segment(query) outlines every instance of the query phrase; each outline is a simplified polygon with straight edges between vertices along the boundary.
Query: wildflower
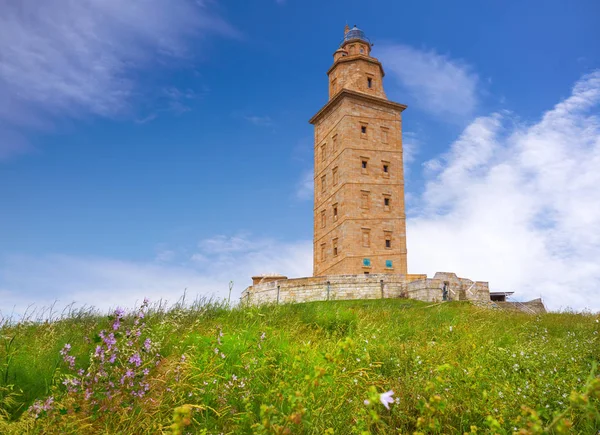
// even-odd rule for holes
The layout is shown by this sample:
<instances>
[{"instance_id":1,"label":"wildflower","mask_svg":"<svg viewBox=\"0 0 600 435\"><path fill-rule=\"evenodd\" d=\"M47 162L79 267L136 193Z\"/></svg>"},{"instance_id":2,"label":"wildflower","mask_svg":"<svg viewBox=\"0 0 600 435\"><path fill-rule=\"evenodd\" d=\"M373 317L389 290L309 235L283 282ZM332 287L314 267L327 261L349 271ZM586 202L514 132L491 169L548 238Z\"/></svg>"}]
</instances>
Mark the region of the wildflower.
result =
<instances>
[{"instance_id":1,"label":"wildflower","mask_svg":"<svg viewBox=\"0 0 600 435\"><path fill-rule=\"evenodd\" d=\"M394 399L390 396L394 396L394 392L391 390L388 391L380 394L380 400L382 404L387 408L385 409L389 409L389 405L390 403L394 403Z\"/></svg>"},{"instance_id":2,"label":"wildflower","mask_svg":"<svg viewBox=\"0 0 600 435\"><path fill-rule=\"evenodd\" d=\"M266 333L264 332L263 331L260 337L260 340L263 341L266 337Z\"/></svg>"},{"instance_id":3,"label":"wildflower","mask_svg":"<svg viewBox=\"0 0 600 435\"><path fill-rule=\"evenodd\" d=\"M124 316L125 312L125 311L123 308L117 307L114 312L115 317L118 319L122 318Z\"/></svg>"},{"instance_id":4,"label":"wildflower","mask_svg":"<svg viewBox=\"0 0 600 435\"><path fill-rule=\"evenodd\" d=\"M367 399L365 399L364 402L364 404L368 406L370 403L371 402Z\"/></svg>"},{"instance_id":5,"label":"wildflower","mask_svg":"<svg viewBox=\"0 0 600 435\"><path fill-rule=\"evenodd\" d=\"M151 344L151 340L149 338L146 338L145 342L144 340L144 347L146 350L147 351L151 350L150 349Z\"/></svg>"},{"instance_id":6,"label":"wildflower","mask_svg":"<svg viewBox=\"0 0 600 435\"><path fill-rule=\"evenodd\" d=\"M135 353L134 355L129 358L129 362L136 365L136 367L139 367L142 363L139 353Z\"/></svg>"},{"instance_id":7,"label":"wildflower","mask_svg":"<svg viewBox=\"0 0 600 435\"><path fill-rule=\"evenodd\" d=\"M52 409L52 405L54 401L54 400L53 396L49 396L51 397L48 397L44 404L42 405L42 409L45 411L49 411Z\"/></svg>"},{"instance_id":8,"label":"wildflower","mask_svg":"<svg viewBox=\"0 0 600 435\"><path fill-rule=\"evenodd\" d=\"M220 355L222 359L225 359L226 357L224 353L221 353Z\"/></svg>"},{"instance_id":9,"label":"wildflower","mask_svg":"<svg viewBox=\"0 0 600 435\"><path fill-rule=\"evenodd\" d=\"M450 332L454 331L453 330L453 326L450 326L449 329Z\"/></svg>"}]
</instances>

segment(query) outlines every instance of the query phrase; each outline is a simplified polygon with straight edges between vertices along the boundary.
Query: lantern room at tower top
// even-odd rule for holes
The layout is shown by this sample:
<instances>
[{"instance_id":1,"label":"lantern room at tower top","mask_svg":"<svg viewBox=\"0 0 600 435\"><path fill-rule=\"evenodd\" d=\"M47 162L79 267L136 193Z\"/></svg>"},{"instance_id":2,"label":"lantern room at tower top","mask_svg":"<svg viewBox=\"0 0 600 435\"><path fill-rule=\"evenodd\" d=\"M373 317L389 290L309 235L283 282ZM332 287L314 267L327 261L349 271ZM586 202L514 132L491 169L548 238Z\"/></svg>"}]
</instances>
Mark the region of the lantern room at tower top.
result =
<instances>
[{"instance_id":1,"label":"lantern room at tower top","mask_svg":"<svg viewBox=\"0 0 600 435\"><path fill-rule=\"evenodd\" d=\"M327 73L329 77L329 99L333 98L337 93L343 89L353 90L360 92L366 92L382 98L386 98L383 88L384 69L378 59L371 57L371 50L372 44L363 31L354 26L353 30L346 26L344 38L338 49L334 53L334 63ZM371 81L366 83L356 80L358 74L362 74L370 74Z\"/></svg>"}]
</instances>

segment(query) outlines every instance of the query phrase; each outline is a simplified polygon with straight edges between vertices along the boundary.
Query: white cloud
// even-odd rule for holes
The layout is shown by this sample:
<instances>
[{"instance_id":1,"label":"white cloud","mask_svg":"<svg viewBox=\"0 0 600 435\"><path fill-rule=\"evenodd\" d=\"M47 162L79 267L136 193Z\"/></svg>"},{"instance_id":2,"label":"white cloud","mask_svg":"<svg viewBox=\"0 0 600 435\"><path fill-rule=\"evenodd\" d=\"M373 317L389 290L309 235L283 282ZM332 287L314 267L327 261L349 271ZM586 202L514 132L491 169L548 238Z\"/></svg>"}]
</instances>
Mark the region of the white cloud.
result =
<instances>
[{"instance_id":1,"label":"white cloud","mask_svg":"<svg viewBox=\"0 0 600 435\"><path fill-rule=\"evenodd\" d=\"M313 170L311 169L302 173L301 177L296 186L296 197L301 200L312 200L314 195L314 177Z\"/></svg>"},{"instance_id":2,"label":"white cloud","mask_svg":"<svg viewBox=\"0 0 600 435\"><path fill-rule=\"evenodd\" d=\"M600 100L600 71L582 78L576 85L571 96L544 114L540 121L532 125L521 125L511 113L494 114L474 120L452 145L448 153L427 164L429 178L418 215L408 221L409 269L414 272L456 271L459 275L481 280L489 280L492 290L513 291L522 299L542 296L551 309L570 308L600 310L600 302L597 297L600 285L600 126L598 107Z\"/></svg>"},{"instance_id":3,"label":"white cloud","mask_svg":"<svg viewBox=\"0 0 600 435\"><path fill-rule=\"evenodd\" d=\"M302 241L288 243L267 239L253 238L247 235L231 236L218 236L199 242L197 251L178 263L177 258L185 254L161 247L155 262L138 262L90 257L81 258L62 255L50 255L41 257L21 256L11 256L0 258L0 317L9 315L15 306L15 313L23 313L29 304L33 304L39 309L50 306L56 301L56 309L60 310L72 302L77 306L88 305L104 310L118 305L132 307L148 296L153 301L165 299L172 303L178 301L186 288L188 300L198 295L227 298L230 280L235 282L231 300L237 301L242 290L251 284L251 276L266 272L278 272L292 277L312 275L312 241Z\"/></svg>"},{"instance_id":4,"label":"white cloud","mask_svg":"<svg viewBox=\"0 0 600 435\"><path fill-rule=\"evenodd\" d=\"M257 126L268 127L272 126L273 125L273 121L272 120L269 116L247 115L248 116L244 116L244 119L249 122Z\"/></svg>"},{"instance_id":5,"label":"white cloud","mask_svg":"<svg viewBox=\"0 0 600 435\"><path fill-rule=\"evenodd\" d=\"M464 62L439 54L434 51L419 50L409 46L400 44L389 44L378 47L377 51L380 58L390 76L399 81L403 88L408 91L419 107L439 117L451 120L463 119L473 113L478 103L477 88L479 79L470 66Z\"/></svg>"},{"instance_id":6,"label":"white cloud","mask_svg":"<svg viewBox=\"0 0 600 435\"><path fill-rule=\"evenodd\" d=\"M3 97L0 107L0 132L26 127L47 125L56 117L77 117L85 114L113 116L127 110L132 99L142 92L137 86L135 73L164 59L186 59L192 56L188 44L193 39L211 33L234 35L235 31L214 13L205 1L175 0L167 2L160 0L75 0L22 0L18 1L0 0L0 93ZM23 148L14 142L3 140L0 144L0 156L7 156Z\"/></svg>"}]
</instances>

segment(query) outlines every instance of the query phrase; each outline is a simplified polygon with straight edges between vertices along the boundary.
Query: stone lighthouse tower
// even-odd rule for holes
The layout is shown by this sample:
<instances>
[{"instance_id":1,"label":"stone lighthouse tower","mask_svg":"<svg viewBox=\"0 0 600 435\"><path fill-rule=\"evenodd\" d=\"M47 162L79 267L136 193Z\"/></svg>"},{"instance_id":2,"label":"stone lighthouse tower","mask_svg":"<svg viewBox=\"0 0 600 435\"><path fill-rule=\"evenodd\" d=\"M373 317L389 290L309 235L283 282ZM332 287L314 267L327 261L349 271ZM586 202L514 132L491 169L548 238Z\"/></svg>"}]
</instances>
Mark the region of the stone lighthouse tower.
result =
<instances>
[{"instance_id":1,"label":"stone lighthouse tower","mask_svg":"<svg viewBox=\"0 0 600 435\"><path fill-rule=\"evenodd\" d=\"M384 72L381 63L371 55L371 43L362 30L346 26L344 38L334 55L334 62L328 72L329 84L329 100L309 122L314 125L314 259L313 276L384 273L407 275L407 263L402 134L402 112L407 106L387 100L383 85Z\"/></svg>"}]
</instances>

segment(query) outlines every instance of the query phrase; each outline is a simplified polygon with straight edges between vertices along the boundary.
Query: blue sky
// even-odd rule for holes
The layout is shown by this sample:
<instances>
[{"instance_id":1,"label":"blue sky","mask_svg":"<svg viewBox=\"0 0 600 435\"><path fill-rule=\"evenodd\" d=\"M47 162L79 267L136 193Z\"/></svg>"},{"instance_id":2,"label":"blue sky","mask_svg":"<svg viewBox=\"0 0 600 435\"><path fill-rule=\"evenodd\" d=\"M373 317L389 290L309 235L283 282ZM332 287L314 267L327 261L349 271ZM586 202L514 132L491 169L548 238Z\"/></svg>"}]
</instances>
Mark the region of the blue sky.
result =
<instances>
[{"instance_id":1,"label":"blue sky","mask_svg":"<svg viewBox=\"0 0 600 435\"><path fill-rule=\"evenodd\" d=\"M232 279L235 298L250 283L250 275L267 271L302 277L312 273L312 128L307 121L327 100L327 72L346 23L360 26L375 43L372 53L384 63L386 92L390 99L408 105L403 122L406 147L409 269L413 274L452 271L476 280L489 280L492 290L515 291L523 299L542 296L551 308L600 309L596 295L600 284L600 121L598 107L600 98L599 3L595 1L463 2L398 2L259 0L250 2L207 0L96 0L0 1L0 311L5 315L31 304L90 304L101 308L132 304L146 296L175 300L183 293L225 295Z\"/></svg>"}]
</instances>

